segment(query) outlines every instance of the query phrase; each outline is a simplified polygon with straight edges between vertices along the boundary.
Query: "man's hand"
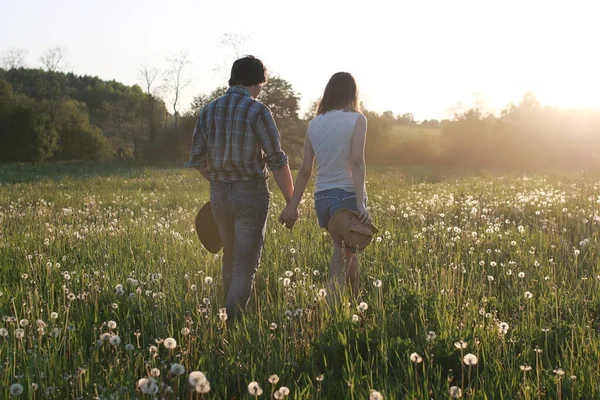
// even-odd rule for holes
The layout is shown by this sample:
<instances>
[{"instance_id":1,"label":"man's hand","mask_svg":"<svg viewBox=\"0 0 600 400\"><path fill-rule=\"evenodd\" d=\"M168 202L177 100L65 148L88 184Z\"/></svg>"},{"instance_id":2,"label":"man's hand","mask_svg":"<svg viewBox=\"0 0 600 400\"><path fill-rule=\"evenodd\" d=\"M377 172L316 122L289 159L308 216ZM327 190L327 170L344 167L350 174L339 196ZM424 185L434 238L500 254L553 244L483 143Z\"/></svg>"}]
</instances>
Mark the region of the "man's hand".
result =
<instances>
[{"instance_id":1,"label":"man's hand","mask_svg":"<svg viewBox=\"0 0 600 400\"><path fill-rule=\"evenodd\" d=\"M284 208L279 218L279 223L284 224L286 228L291 229L292 229L299 216L299 213L297 208L292 208L288 207Z\"/></svg>"}]
</instances>

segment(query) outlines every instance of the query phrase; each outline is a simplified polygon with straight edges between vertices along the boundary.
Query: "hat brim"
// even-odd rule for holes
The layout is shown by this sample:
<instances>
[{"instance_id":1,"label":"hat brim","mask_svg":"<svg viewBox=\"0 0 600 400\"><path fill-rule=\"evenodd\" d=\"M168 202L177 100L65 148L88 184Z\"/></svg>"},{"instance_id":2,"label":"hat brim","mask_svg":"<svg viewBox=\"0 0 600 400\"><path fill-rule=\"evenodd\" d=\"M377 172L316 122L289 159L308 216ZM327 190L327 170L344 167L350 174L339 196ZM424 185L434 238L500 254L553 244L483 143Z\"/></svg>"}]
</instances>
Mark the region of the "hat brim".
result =
<instances>
[{"instance_id":1,"label":"hat brim","mask_svg":"<svg viewBox=\"0 0 600 400\"><path fill-rule=\"evenodd\" d=\"M195 227L198 238L204 247L210 252L214 254L218 253L222 249L223 245L219 232L219 230L213 215L210 201L201 207L196 216L195 221Z\"/></svg>"},{"instance_id":2,"label":"hat brim","mask_svg":"<svg viewBox=\"0 0 600 400\"><path fill-rule=\"evenodd\" d=\"M360 251L364 250L370 243L374 234L378 231L377 227L372 223L364 225L359 222L359 215L356 211L348 209L339 209L331 217L328 224L328 229L332 238L337 245L343 245L347 248Z\"/></svg>"}]
</instances>

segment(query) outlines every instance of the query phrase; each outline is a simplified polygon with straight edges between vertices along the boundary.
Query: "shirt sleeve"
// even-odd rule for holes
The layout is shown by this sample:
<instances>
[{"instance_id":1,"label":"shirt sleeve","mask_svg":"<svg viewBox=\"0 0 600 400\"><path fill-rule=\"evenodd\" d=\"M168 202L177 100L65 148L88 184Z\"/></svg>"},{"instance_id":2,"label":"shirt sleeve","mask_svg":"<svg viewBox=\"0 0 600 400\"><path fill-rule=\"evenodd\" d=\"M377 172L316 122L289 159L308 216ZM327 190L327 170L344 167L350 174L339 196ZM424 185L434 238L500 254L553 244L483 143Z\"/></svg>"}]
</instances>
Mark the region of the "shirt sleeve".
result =
<instances>
[{"instance_id":1,"label":"shirt sleeve","mask_svg":"<svg viewBox=\"0 0 600 400\"><path fill-rule=\"evenodd\" d=\"M271 170L277 170L288 164L288 156L281 150L281 137L271 112L266 106L259 115L257 121L255 132L260 146L265 154L264 161Z\"/></svg>"},{"instance_id":2,"label":"shirt sleeve","mask_svg":"<svg viewBox=\"0 0 600 400\"><path fill-rule=\"evenodd\" d=\"M190 157L189 161L185 163L184 167L189 168L193 168L201 170L205 170L207 167L207 146L206 137L204 132L201 127L201 114L199 117L193 133L192 148L191 147Z\"/></svg>"}]
</instances>

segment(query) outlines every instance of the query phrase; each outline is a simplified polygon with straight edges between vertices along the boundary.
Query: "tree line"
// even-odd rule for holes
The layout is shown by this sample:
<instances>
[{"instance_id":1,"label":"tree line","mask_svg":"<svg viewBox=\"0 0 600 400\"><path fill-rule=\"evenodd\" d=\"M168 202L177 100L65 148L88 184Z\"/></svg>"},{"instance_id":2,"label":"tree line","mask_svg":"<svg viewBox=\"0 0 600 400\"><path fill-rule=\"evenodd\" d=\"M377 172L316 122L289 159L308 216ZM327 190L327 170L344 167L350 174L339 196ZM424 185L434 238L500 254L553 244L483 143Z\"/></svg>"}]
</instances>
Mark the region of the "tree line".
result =
<instances>
[{"instance_id":1,"label":"tree line","mask_svg":"<svg viewBox=\"0 0 600 400\"><path fill-rule=\"evenodd\" d=\"M161 74L155 69L143 65L139 70L140 85L129 86L115 81L107 81L91 76L79 76L62 70L67 68L64 49L54 48L44 53L39 60L44 68L25 68L23 51L9 49L0 59L0 162L34 162L72 160L131 160L143 162L172 162L180 164L187 159L197 115L202 107L225 93L226 86L217 87L211 92L195 96L187 112L181 113L181 94L189 83L185 73L190 63L185 52L168 60L168 69ZM379 113L362 108L368 120L366 155L369 164L392 165L428 165L473 168L528 170L599 168L600 164L600 112L592 110L567 110L542 106L532 93L527 93L519 103L506 106L500 113L493 113L479 107L461 110L448 120L429 120L417 122L411 113L395 115L390 111ZM295 166L301 161L303 142L309 120L315 116L317 101L300 117L300 95L287 80L279 76L271 76L259 99L271 109L282 134L282 144Z\"/></svg>"}]
</instances>

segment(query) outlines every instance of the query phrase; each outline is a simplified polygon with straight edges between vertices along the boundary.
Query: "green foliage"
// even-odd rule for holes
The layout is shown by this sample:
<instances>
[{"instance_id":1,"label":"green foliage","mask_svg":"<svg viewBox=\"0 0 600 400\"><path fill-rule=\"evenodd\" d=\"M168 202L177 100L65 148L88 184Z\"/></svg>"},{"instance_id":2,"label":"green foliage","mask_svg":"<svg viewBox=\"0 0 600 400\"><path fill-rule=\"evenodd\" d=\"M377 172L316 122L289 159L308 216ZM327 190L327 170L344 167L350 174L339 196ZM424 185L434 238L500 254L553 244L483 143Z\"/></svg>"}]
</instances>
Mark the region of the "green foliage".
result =
<instances>
[{"instance_id":1,"label":"green foliage","mask_svg":"<svg viewBox=\"0 0 600 400\"><path fill-rule=\"evenodd\" d=\"M213 101L225 94L228 88L225 86L220 86L215 89L209 94L201 94L197 96L194 96L192 103L190 105L190 109L185 115L186 117L193 118L197 119L201 109Z\"/></svg>"},{"instance_id":2,"label":"green foliage","mask_svg":"<svg viewBox=\"0 0 600 400\"><path fill-rule=\"evenodd\" d=\"M38 111L24 107L15 103L14 94L10 85L5 81L0 81L0 162L15 162L19 161L36 162L44 161L50 158L56 149L57 141L57 134L48 117Z\"/></svg>"},{"instance_id":3,"label":"green foliage","mask_svg":"<svg viewBox=\"0 0 600 400\"><path fill-rule=\"evenodd\" d=\"M70 142L84 145L83 152L78 152L69 148L69 144L62 140L60 145L61 149L55 158L63 160L67 157L94 159L119 158L148 159L154 156L157 145L156 127L162 126L167 114L164 102L156 97L145 94L139 86L135 85L130 87L114 81L104 81L96 77L86 76L78 76L72 73L51 72L38 69L21 69L0 70L0 79L5 79L12 84L15 93L14 102L32 111L35 115L45 113L51 123L50 131L57 131L61 137L68 137ZM75 112L72 106L65 106L70 99L84 105L87 110ZM73 116L78 113L86 114L87 124L80 119ZM58 114L63 111L68 112L64 117ZM31 156L18 161L32 160ZM40 160L47 156L34 158ZM64 128L69 131L60 132ZM154 135L150 136L150 129Z\"/></svg>"},{"instance_id":4,"label":"green foliage","mask_svg":"<svg viewBox=\"0 0 600 400\"><path fill-rule=\"evenodd\" d=\"M58 132L60 133L58 145L59 149L55 155L55 159L60 160L102 160L110 157L110 147L108 142L99 128L90 125L87 110L85 104L74 100L61 100L56 107L56 115L54 123Z\"/></svg>"}]
</instances>

